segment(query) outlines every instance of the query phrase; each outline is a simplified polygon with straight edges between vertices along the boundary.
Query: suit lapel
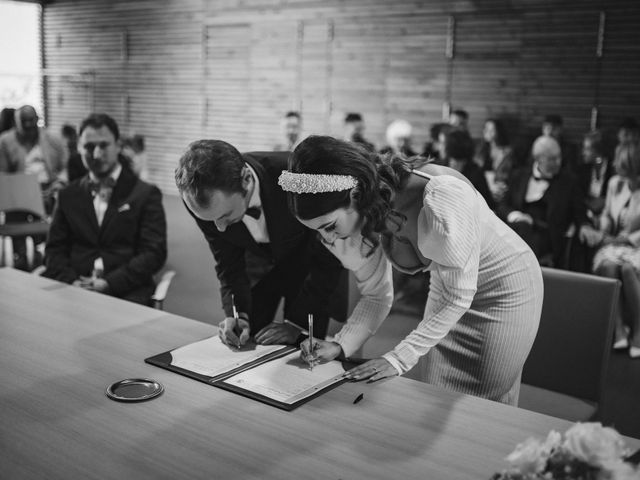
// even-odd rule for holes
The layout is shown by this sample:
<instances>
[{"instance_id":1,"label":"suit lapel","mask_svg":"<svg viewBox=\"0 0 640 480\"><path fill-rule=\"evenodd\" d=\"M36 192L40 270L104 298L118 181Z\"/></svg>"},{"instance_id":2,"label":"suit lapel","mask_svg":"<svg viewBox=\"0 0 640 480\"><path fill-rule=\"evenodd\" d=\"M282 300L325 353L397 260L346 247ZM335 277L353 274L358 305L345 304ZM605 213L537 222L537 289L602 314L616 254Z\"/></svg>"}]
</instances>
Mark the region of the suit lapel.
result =
<instances>
[{"instance_id":1,"label":"suit lapel","mask_svg":"<svg viewBox=\"0 0 640 480\"><path fill-rule=\"evenodd\" d=\"M530 177L531 179L532 173L531 168L522 169L522 175L520 175L519 180L518 187L516 191L518 192L516 208L520 210L524 208L526 202L526 198Z\"/></svg>"},{"instance_id":2,"label":"suit lapel","mask_svg":"<svg viewBox=\"0 0 640 480\"><path fill-rule=\"evenodd\" d=\"M281 238L283 231L283 222L288 212L282 210L282 200L278 195L284 195L285 192L276 190L277 186L266 170L263 165L246 155L245 160L255 171L260 183L260 197L267 230L272 247L281 243ZM286 208L286 201L284 203Z\"/></svg>"},{"instance_id":3,"label":"suit lapel","mask_svg":"<svg viewBox=\"0 0 640 480\"><path fill-rule=\"evenodd\" d=\"M89 176L87 173L80 183L81 186L80 193L82 197L78 207L81 209L82 216L86 218L87 222L86 224L91 226L92 231L98 234L100 228L96 214L90 184Z\"/></svg>"},{"instance_id":4,"label":"suit lapel","mask_svg":"<svg viewBox=\"0 0 640 480\"><path fill-rule=\"evenodd\" d=\"M128 197L137 180L134 174L127 169L123 167L117 182L114 188L100 228L100 234L103 235L112 219L117 215L118 209L126 198Z\"/></svg>"}]
</instances>

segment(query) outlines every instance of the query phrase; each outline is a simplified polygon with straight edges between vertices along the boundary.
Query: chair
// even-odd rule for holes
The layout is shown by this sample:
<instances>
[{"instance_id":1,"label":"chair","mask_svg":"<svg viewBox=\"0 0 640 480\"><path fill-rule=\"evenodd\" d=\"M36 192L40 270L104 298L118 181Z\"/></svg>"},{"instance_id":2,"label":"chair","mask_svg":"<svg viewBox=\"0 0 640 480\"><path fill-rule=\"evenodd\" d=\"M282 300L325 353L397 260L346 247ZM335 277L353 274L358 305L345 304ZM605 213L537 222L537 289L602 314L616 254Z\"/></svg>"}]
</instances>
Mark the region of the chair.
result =
<instances>
[{"instance_id":1,"label":"chair","mask_svg":"<svg viewBox=\"0 0 640 480\"><path fill-rule=\"evenodd\" d=\"M163 303L165 299L170 285L173 278L176 274L176 272L172 270L166 270L158 277L161 279L157 282L156 287L154 293L151 298L153 308L160 310L163 310Z\"/></svg>"},{"instance_id":2,"label":"chair","mask_svg":"<svg viewBox=\"0 0 640 480\"><path fill-rule=\"evenodd\" d=\"M573 421L588 420L598 417L603 400L605 378L612 344L615 312L621 283L617 280L591 275L547 268L542 268L544 287L544 299L539 330L531 351L524 366L519 403L520 407Z\"/></svg>"},{"instance_id":3,"label":"chair","mask_svg":"<svg viewBox=\"0 0 640 480\"><path fill-rule=\"evenodd\" d=\"M27 266L30 270L34 264L35 250L33 238L46 236L50 225L45 221L46 215L40 186L35 176L22 173L12 174L0 173L0 236L2 240L0 244L0 265L14 266L13 254L15 250L14 239L19 238L24 238L27 246L26 253ZM20 220L9 218L12 216L19 216Z\"/></svg>"}]
</instances>

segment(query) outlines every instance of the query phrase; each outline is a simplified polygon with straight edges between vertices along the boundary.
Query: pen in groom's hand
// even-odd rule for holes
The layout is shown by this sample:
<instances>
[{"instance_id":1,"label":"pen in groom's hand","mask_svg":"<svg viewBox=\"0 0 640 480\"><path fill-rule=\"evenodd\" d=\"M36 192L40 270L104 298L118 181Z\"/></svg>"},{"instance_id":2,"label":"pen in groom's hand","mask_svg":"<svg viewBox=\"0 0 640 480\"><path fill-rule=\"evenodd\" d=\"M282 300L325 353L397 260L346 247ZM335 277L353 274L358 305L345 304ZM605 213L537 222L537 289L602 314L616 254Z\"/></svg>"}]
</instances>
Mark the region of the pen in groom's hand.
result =
<instances>
[{"instance_id":1,"label":"pen in groom's hand","mask_svg":"<svg viewBox=\"0 0 640 480\"><path fill-rule=\"evenodd\" d=\"M235 303L235 298L233 294L232 295L232 307L233 315L235 322L234 321L235 324L233 329L238 338L238 342L236 346L238 349L241 348L240 340L240 336L242 331L238 323L239 318L237 310Z\"/></svg>"},{"instance_id":2,"label":"pen in groom's hand","mask_svg":"<svg viewBox=\"0 0 640 480\"><path fill-rule=\"evenodd\" d=\"M313 314L309 314L308 317L308 323L309 345L309 351L311 356L313 356L314 347L313 342ZM310 365L310 369L312 372L313 368L314 360L312 359L309 365Z\"/></svg>"}]
</instances>

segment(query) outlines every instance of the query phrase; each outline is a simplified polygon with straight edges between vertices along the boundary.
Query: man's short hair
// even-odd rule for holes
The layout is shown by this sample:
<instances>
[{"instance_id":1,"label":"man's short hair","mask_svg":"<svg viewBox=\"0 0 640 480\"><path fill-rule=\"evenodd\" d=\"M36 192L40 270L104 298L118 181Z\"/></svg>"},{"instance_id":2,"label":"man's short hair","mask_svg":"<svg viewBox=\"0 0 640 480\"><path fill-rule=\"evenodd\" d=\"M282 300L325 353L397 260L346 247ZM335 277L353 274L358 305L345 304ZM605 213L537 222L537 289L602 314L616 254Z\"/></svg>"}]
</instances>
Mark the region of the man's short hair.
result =
<instances>
[{"instance_id":1,"label":"man's short hair","mask_svg":"<svg viewBox=\"0 0 640 480\"><path fill-rule=\"evenodd\" d=\"M472 138L466 131L459 129L452 129L445 133L445 153L447 158L452 158L458 160L470 161L473 156L474 146Z\"/></svg>"},{"instance_id":2,"label":"man's short hair","mask_svg":"<svg viewBox=\"0 0 640 480\"><path fill-rule=\"evenodd\" d=\"M294 117L295 118L300 119L301 117L300 113L296 111L289 111L285 114L285 118L290 118Z\"/></svg>"},{"instance_id":3,"label":"man's short hair","mask_svg":"<svg viewBox=\"0 0 640 480\"><path fill-rule=\"evenodd\" d=\"M602 155L604 152L604 146L603 137L601 132L597 130L594 130L589 132L584 135L583 140L587 140L591 143L591 147L597 154Z\"/></svg>"},{"instance_id":4,"label":"man's short hair","mask_svg":"<svg viewBox=\"0 0 640 480\"><path fill-rule=\"evenodd\" d=\"M463 109L456 109L451 112L451 113L464 119L464 120L468 120L469 119L469 115L467 111Z\"/></svg>"},{"instance_id":5,"label":"man's short hair","mask_svg":"<svg viewBox=\"0 0 640 480\"><path fill-rule=\"evenodd\" d=\"M363 119L361 114L353 112L354 113L348 113L346 114L344 122L346 123L361 122Z\"/></svg>"},{"instance_id":6,"label":"man's short hair","mask_svg":"<svg viewBox=\"0 0 640 480\"><path fill-rule=\"evenodd\" d=\"M447 133L453 128L450 124L442 122L438 122L430 125L429 131L430 139L435 142L439 141L439 135L442 133Z\"/></svg>"},{"instance_id":7,"label":"man's short hair","mask_svg":"<svg viewBox=\"0 0 640 480\"><path fill-rule=\"evenodd\" d=\"M178 166L175 171L175 181L180 193L186 193L193 197L198 205L202 207L208 207L212 190L219 190L226 193L244 192L242 181L243 170L245 163L241 153L233 146L221 140L198 140L189 145L186 152L181 156Z\"/></svg>"},{"instance_id":8,"label":"man's short hair","mask_svg":"<svg viewBox=\"0 0 640 480\"><path fill-rule=\"evenodd\" d=\"M77 133L75 127L69 124L64 124L61 129L61 133L64 138L75 138L77 137Z\"/></svg>"},{"instance_id":9,"label":"man's short hair","mask_svg":"<svg viewBox=\"0 0 640 480\"><path fill-rule=\"evenodd\" d=\"M563 117L557 114L549 114L544 117L543 122L544 123L548 123L554 126L558 127L562 127L563 125Z\"/></svg>"},{"instance_id":10,"label":"man's short hair","mask_svg":"<svg viewBox=\"0 0 640 480\"><path fill-rule=\"evenodd\" d=\"M620 123L618 128L633 131L639 131L640 127L638 123L634 117L625 117Z\"/></svg>"},{"instance_id":11,"label":"man's short hair","mask_svg":"<svg viewBox=\"0 0 640 480\"><path fill-rule=\"evenodd\" d=\"M114 135L115 140L118 140L120 136L118 125L114 119L108 115L104 113L94 113L89 116L83 120L80 126L79 130L78 135L81 136L84 130L88 127L96 129L100 128L105 127Z\"/></svg>"}]
</instances>

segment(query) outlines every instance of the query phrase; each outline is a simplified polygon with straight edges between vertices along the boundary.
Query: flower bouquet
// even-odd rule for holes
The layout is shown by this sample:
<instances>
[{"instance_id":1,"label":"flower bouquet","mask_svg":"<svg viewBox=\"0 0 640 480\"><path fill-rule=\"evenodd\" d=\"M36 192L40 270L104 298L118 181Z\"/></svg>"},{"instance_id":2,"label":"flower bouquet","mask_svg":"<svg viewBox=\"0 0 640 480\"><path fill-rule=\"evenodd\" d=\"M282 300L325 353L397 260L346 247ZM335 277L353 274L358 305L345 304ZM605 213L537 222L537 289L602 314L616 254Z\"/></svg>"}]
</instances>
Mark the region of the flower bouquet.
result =
<instances>
[{"instance_id":1,"label":"flower bouquet","mask_svg":"<svg viewBox=\"0 0 640 480\"><path fill-rule=\"evenodd\" d=\"M626 447L622 436L612 428L603 426L599 423L577 423L562 435L555 431L551 431L545 440L530 438L518 445L506 459L510 467L492 476L493 480L640 480L640 468L626 460L631 452Z\"/></svg>"}]
</instances>

